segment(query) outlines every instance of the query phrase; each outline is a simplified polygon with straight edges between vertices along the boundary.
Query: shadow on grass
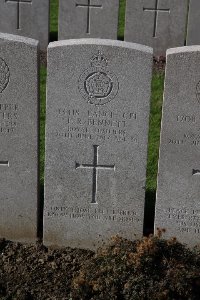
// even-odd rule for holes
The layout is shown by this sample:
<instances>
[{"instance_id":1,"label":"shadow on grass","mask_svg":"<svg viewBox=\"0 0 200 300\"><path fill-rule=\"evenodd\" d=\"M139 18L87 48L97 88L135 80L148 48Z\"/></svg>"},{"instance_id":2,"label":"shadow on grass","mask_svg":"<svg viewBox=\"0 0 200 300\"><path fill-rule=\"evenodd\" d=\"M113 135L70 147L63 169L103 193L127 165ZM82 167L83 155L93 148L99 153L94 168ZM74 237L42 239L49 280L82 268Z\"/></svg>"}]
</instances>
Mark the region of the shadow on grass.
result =
<instances>
[{"instance_id":1,"label":"shadow on grass","mask_svg":"<svg viewBox=\"0 0 200 300\"><path fill-rule=\"evenodd\" d=\"M38 209L38 226L37 235L40 240L42 240L43 236L43 219L44 203L44 184L40 184L39 198Z\"/></svg>"},{"instance_id":2,"label":"shadow on grass","mask_svg":"<svg viewBox=\"0 0 200 300\"><path fill-rule=\"evenodd\" d=\"M118 34L117 40L118 39L120 41L124 41L124 35Z\"/></svg>"},{"instance_id":3,"label":"shadow on grass","mask_svg":"<svg viewBox=\"0 0 200 300\"><path fill-rule=\"evenodd\" d=\"M153 234L154 232L154 227L155 209L156 195L156 191L154 190L147 190L145 196L145 203L144 220L144 225L143 232L144 236L148 236L149 234Z\"/></svg>"},{"instance_id":4,"label":"shadow on grass","mask_svg":"<svg viewBox=\"0 0 200 300\"><path fill-rule=\"evenodd\" d=\"M50 42L58 41L58 32L50 32Z\"/></svg>"}]
</instances>

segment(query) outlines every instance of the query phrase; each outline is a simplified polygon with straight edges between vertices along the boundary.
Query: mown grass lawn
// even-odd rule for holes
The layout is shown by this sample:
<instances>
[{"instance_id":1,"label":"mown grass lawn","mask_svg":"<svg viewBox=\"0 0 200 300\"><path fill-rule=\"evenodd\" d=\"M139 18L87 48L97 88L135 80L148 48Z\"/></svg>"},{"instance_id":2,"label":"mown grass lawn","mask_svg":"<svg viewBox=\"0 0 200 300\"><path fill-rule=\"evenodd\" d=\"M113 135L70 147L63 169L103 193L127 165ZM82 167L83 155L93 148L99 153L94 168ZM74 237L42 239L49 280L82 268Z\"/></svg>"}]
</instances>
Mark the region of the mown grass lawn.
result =
<instances>
[{"instance_id":1,"label":"mown grass lawn","mask_svg":"<svg viewBox=\"0 0 200 300\"><path fill-rule=\"evenodd\" d=\"M147 201L155 198L155 194L157 177L157 173L158 157L159 149L160 127L161 116L162 98L163 92L164 74L159 72L154 72L153 76L152 85L151 107L149 139L148 150L147 180ZM45 113L46 91L46 68L41 66L40 77L40 81L41 85L40 89L41 101L41 113L40 118L41 122L40 135L40 173L41 171L40 180L41 184L43 187L44 178L44 174L45 142L44 144L45 136ZM51 0L50 15L50 30L51 32L50 36L50 40L53 41L57 39L58 23L58 0ZM125 9L125 0L120 0L120 13L119 18L118 39L123 40L124 36Z\"/></svg>"}]
</instances>

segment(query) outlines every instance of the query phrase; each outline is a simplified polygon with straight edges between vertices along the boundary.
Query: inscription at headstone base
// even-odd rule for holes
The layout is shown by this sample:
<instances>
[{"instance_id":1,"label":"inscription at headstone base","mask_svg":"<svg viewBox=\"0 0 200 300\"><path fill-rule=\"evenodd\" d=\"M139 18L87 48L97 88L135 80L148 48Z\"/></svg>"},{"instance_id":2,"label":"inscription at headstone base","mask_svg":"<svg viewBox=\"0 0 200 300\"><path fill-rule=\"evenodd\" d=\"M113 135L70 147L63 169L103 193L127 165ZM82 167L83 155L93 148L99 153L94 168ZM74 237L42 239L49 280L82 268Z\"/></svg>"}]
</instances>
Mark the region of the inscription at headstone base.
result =
<instances>
[{"instance_id":1,"label":"inscription at headstone base","mask_svg":"<svg viewBox=\"0 0 200 300\"><path fill-rule=\"evenodd\" d=\"M92 249L97 247L101 242L116 234L132 239L143 236L143 223L146 169L147 144L152 63L152 49L144 46L108 40L87 39L51 43L48 49L47 109L46 140L45 195L44 222L44 245L66 246L88 248Z\"/></svg>"},{"instance_id":2,"label":"inscription at headstone base","mask_svg":"<svg viewBox=\"0 0 200 300\"><path fill-rule=\"evenodd\" d=\"M0 32L8 33L23 36L29 37L40 41L40 49L45 51L48 45L49 39L49 0L0 0Z\"/></svg>"},{"instance_id":3,"label":"inscription at headstone base","mask_svg":"<svg viewBox=\"0 0 200 300\"><path fill-rule=\"evenodd\" d=\"M118 24L119 4L119 0L67 0L59 0L59 30L58 34L59 40L69 39L74 38L98 38L117 39Z\"/></svg>"},{"instance_id":4,"label":"inscription at headstone base","mask_svg":"<svg viewBox=\"0 0 200 300\"><path fill-rule=\"evenodd\" d=\"M36 240L37 234L37 217L38 195L38 42L32 39L6 34L0 34L0 204L1 208L0 213L0 237L23 242L31 242Z\"/></svg>"},{"instance_id":5,"label":"inscription at headstone base","mask_svg":"<svg viewBox=\"0 0 200 300\"><path fill-rule=\"evenodd\" d=\"M168 48L183 46L185 41L185 31L187 19L187 15L188 1L186 0L126 0L126 15L125 36L125 40L130 42L134 42L144 44L153 47L155 56L165 56Z\"/></svg>"},{"instance_id":6,"label":"inscription at headstone base","mask_svg":"<svg viewBox=\"0 0 200 300\"><path fill-rule=\"evenodd\" d=\"M189 47L181 47L167 50L167 61L162 124L160 153L158 182L155 226L155 230L158 228L165 228L166 232L164 236L168 238L173 237L177 237L179 241L186 243L191 246L199 244L200 230L200 211L199 207L200 189L200 167L199 163L200 159L200 115L199 111L200 105L200 71L198 66L200 59L200 46L193 46Z\"/></svg>"}]
</instances>

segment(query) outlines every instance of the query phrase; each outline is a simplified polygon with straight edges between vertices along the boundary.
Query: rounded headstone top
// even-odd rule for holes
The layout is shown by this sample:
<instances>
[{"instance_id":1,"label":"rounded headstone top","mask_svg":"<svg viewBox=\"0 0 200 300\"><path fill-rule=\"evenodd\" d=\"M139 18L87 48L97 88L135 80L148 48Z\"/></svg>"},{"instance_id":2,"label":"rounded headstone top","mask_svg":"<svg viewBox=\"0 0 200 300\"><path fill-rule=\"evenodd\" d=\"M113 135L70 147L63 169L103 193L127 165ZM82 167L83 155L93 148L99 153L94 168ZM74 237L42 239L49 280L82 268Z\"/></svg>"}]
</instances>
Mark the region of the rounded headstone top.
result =
<instances>
[{"instance_id":1,"label":"rounded headstone top","mask_svg":"<svg viewBox=\"0 0 200 300\"><path fill-rule=\"evenodd\" d=\"M38 46L39 42L38 40L37 42L37 40L25 37L11 34L4 33L0 33L0 40L6 40L12 42L18 42L26 44L33 46Z\"/></svg>"},{"instance_id":2,"label":"rounded headstone top","mask_svg":"<svg viewBox=\"0 0 200 300\"><path fill-rule=\"evenodd\" d=\"M168 55L166 56L173 54L185 53L194 52L199 52L200 50L200 45L195 45L191 46L187 46L181 47L172 48L168 49L166 53Z\"/></svg>"},{"instance_id":3,"label":"rounded headstone top","mask_svg":"<svg viewBox=\"0 0 200 300\"><path fill-rule=\"evenodd\" d=\"M120 41L105 39L96 39L90 38L88 39L77 39L63 40L55 42L50 43L48 47L49 49L52 48L65 46L80 45L100 45L107 46L120 47L132 49L152 54L153 53L153 49L150 47L144 45L133 43Z\"/></svg>"}]
</instances>

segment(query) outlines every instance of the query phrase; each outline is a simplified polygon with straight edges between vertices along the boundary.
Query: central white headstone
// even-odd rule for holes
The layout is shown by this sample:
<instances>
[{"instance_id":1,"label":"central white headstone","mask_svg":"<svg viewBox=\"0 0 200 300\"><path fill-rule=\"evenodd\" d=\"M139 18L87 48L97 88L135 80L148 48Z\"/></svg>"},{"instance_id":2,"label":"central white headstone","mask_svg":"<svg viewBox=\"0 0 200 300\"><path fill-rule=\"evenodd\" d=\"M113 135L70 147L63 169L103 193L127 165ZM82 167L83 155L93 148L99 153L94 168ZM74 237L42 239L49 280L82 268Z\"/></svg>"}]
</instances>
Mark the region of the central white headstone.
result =
<instances>
[{"instance_id":1,"label":"central white headstone","mask_svg":"<svg viewBox=\"0 0 200 300\"><path fill-rule=\"evenodd\" d=\"M143 236L143 224L147 149L149 114L149 105L151 86L152 58L152 49L139 45L114 41L89 39L90 40L74 40L52 43L48 50L47 110L46 141L45 207L44 222L44 241L45 245L52 245L91 248L97 247L98 243L117 233L131 239Z\"/></svg>"}]
</instances>

